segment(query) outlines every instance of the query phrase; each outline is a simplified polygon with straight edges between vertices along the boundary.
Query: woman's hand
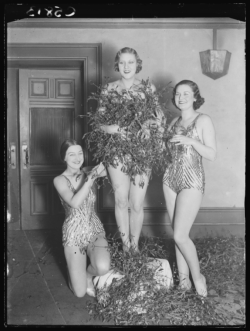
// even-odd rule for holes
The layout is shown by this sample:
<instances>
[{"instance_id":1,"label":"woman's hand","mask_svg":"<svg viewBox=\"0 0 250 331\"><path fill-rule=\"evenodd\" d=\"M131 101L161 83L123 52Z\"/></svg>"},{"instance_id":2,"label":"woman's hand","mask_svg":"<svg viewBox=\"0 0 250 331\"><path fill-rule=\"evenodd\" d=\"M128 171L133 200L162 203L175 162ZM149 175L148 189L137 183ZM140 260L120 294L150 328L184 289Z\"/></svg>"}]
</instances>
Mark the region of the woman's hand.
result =
<instances>
[{"instance_id":1,"label":"woman's hand","mask_svg":"<svg viewBox=\"0 0 250 331\"><path fill-rule=\"evenodd\" d=\"M128 128L126 127L122 127L124 128L119 128L117 133L118 133L120 134L122 139L125 140L130 140L130 136L132 133L128 131Z\"/></svg>"},{"instance_id":2,"label":"woman's hand","mask_svg":"<svg viewBox=\"0 0 250 331\"><path fill-rule=\"evenodd\" d=\"M157 109L155 110L155 114L154 116L157 122L158 126L160 126L162 122L165 118L165 117L161 109Z\"/></svg>"},{"instance_id":3,"label":"woman's hand","mask_svg":"<svg viewBox=\"0 0 250 331\"><path fill-rule=\"evenodd\" d=\"M162 123L164 126L166 122L166 119L161 109L156 109L155 111L155 115L153 115L154 119L152 121L151 119L150 127L154 128L152 129L156 129L160 127L161 127Z\"/></svg>"},{"instance_id":4,"label":"woman's hand","mask_svg":"<svg viewBox=\"0 0 250 331\"><path fill-rule=\"evenodd\" d=\"M120 129L119 125L102 125L101 124L100 129L103 131L109 134L112 134L119 133L118 130Z\"/></svg>"},{"instance_id":5,"label":"woman's hand","mask_svg":"<svg viewBox=\"0 0 250 331\"><path fill-rule=\"evenodd\" d=\"M150 137L150 130L148 128L144 128L140 131L142 132L141 135L141 140L148 140Z\"/></svg>"},{"instance_id":6,"label":"woman's hand","mask_svg":"<svg viewBox=\"0 0 250 331\"><path fill-rule=\"evenodd\" d=\"M120 128L120 126L118 125L101 125L100 128L103 131L109 134L120 134L122 139L125 140L129 140L130 138L131 133L129 132L127 127Z\"/></svg>"},{"instance_id":7,"label":"woman's hand","mask_svg":"<svg viewBox=\"0 0 250 331\"><path fill-rule=\"evenodd\" d=\"M105 112L106 111L106 107L102 106L104 107L100 106L98 109L99 112Z\"/></svg>"},{"instance_id":8,"label":"woman's hand","mask_svg":"<svg viewBox=\"0 0 250 331\"><path fill-rule=\"evenodd\" d=\"M186 136L177 134L178 135L174 135L169 141L172 143L175 143L175 145L193 145L194 141L195 140Z\"/></svg>"},{"instance_id":9,"label":"woman's hand","mask_svg":"<svg viewBox=\"0 0 250 331\"><path fill-rule=\"evenodd\" d=\"M108 133L110 134L114 134L119 133L120 128L119 125L111 125L107 126L108 128Z\"/></svg>"},{"instance_id":10,"label":"woman's hand","mask_svg":"<svg viewBox=\"0 0 250 331\"><path fill-rule=\"evenodd\" d=\"M104 167L103 163L100 163L100 164L94 167L91 172L90 175L92 179L100 177L104 177L107 176L107 172L105 167Z\"/></svg>"}]
</instances>

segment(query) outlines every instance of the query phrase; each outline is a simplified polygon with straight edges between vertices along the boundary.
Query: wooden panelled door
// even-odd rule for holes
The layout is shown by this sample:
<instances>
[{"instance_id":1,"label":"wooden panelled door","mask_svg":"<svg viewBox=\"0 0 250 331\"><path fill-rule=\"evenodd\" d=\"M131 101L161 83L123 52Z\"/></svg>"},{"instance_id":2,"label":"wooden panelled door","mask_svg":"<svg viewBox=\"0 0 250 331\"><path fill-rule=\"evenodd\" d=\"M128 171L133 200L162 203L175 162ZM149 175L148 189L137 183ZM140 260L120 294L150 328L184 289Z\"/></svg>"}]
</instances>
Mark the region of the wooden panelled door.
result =
<instances>
[{"instance_id":1,"label":"wooden panelled door","mask_svg":"<svg viewBox=\"0 0 250 331\"><path fill-rule=\"evenodd\" d=\"M53 185L53 178L64 171L65 165L60 159L59 151L61 143L66 139L72 137L81 143L83 134L83 120L79 120L77 116L83 113L81 95L82 97L81 73L80 69L60 70L20 69L19 72L20 150L21 208L21 225L23 230L36 229L54 228L61 225L64 217L64 213L57 194Z\"/></svg>"}]
</instances>

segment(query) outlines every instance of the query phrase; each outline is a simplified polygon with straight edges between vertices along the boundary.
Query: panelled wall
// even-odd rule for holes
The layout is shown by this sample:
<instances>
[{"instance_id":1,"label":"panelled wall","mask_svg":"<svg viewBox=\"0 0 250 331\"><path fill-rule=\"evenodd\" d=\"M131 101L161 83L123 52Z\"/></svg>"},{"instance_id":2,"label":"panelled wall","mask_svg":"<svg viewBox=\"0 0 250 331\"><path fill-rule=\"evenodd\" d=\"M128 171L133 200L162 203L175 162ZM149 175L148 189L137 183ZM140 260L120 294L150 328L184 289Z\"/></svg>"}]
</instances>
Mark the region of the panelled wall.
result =
<instances>
[{"instance_id":1,"label":"panelled wall","mask_svg":"<svg viewBox=\"0 0 250 331\"><path fill-rule=\"evenodd\" d=\"M201 94L205 99L205 103L199 111L208 114L213 120L217 136L218 156L214 162L203 160L206 176L206 188L201 210L198 214L192 234L218 233L227 234L232 233L244 235L245 166L245 27L243 23L228 19L204 19L179 19L123 21L117 20L48 20L21 21L10 24L7 35L9 44L69 44L83 44L100 43L102 47L101 62L101 83L117 79L120 75L113 69L116 52L121 48L127 46L136 49L143 62L143 68L137 77L141 79L150 79L158 89L168 85L172 87L179 81L183 79L189 79L194 81L199 85ZM155 234L166 232L171 233L162 190L161 177L154 176L149 186L145 201L145 207L144 232ZM202 74L200 62L199 52L213 48L213 29L217 29L217 49L225 49L231 53L231 59L228 74L216 80L210 78ZM100 216L108 228L113 231L116 227L113 212L114 200L109 185L100 192L97 206ZM167 119L180 115L171 102L171 88L165 99L171 114ZM18 106L13 94L12 107L7 109L11 118ZM14 222L11 226L15 227Z\"/></svg>"}]
</instances>

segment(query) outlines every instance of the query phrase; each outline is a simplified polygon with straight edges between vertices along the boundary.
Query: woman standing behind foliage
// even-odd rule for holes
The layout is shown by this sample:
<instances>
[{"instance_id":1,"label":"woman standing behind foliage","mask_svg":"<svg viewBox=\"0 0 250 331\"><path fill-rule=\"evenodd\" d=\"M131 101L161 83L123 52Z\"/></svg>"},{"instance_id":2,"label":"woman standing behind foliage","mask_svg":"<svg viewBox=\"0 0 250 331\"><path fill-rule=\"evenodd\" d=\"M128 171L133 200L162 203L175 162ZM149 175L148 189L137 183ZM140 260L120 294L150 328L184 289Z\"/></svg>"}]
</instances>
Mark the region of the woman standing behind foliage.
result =
<instances>
[{"instance_id":1,"label":"woman standing behind foliage","mask_svg":"<svg viewBox=\"0 0 250 331\"><path fill-rule=\"evenodd\" d=\"M83 297L86 293L91 296L95 296L94 286L92 280L93 276L106 274L109 270L110 264L110 256L103 226L96 214L94 208L95 196L91 188L96 178L106 176L106 170L102 164L97 165L87 177L81 168L84 161L84 157L82 148L74 139L68 139L62 143L60 151L61 159L66 163L67 167L65 171L60 175L54 178L54 185L59 195L59 197L64 208L66 217L63 226L63 243L65 256L67 263L69 279L69 285L74 294L78 297ZM90 264L87 269L87 262L86 253L90 259Z\"/></svg>"},{"instance_id":2,"label":"woman standing behind foliage","mask_svg":"<svg viewBox=\"0 0 250 331\"><path fill-rule=\"evenodd\" d=\"M163 180L163 187L167 208L174 232L174 238L176 245L176 255L180 284L180 288L191 289L191 282L189 278L189 270L191 271L192 277L197 293L202 296L207 296L206 278L200 273L199 262L195 246L189 235L192 226L199 210L204 192L205 186L205 177L202 162L202 157L212 161L216 159L216 140L214 127L211 119L208 115L202 114L196 111L205 102L201 96L197 84L188 80L183 80L176 85L173 91L173 97L172 102L181 112L181 116L173 120L168 128L168 132L170 136L168 143L172 156L172 162L167 168Z\"/></svg>"},{"instance_id":3,"label":"woman standing behind foliage","mask_svg":"<svg viewBox=\"0 0 250 331\"><path fill-rule=\"evenodd\" d=\"M131 245L136 252L138 249L138 243L142 227L144 214L143 209L143 203L152 169L149 169L143 174L144 186L140 188L141 175L135 175L134 185L131 181L130 177L122 171L124 164L117 157L117 166L108 165L108 171L110 176L115 197L115 214L116 220L123 243L123 247L124 251L130 250ZM135 96L139 94L141 98L145 98L140 91L142 84L135 76L142 68L142 61L135 50L131 48L125 47L116 54L115 61L115 71L120 72L121 78L107 85L102 93L108 93L111 91L115 91L130 98L129 91ZM159 107L155 111L155 121L144 123L141 139L149 139L149 126L160 126L165 117ZM102 125L101 128L104 132L111 135L120 134L124 140L129 139L129 133L126 128L122 128L118 125ZM155 86L151 84L151 92L155 92ZM132 155L126 154L124 159L130 159ZM131 212L129 216L128 209L130 204ZM100 111L103 109L100 106Z\"/></svg>"}]
</instances>

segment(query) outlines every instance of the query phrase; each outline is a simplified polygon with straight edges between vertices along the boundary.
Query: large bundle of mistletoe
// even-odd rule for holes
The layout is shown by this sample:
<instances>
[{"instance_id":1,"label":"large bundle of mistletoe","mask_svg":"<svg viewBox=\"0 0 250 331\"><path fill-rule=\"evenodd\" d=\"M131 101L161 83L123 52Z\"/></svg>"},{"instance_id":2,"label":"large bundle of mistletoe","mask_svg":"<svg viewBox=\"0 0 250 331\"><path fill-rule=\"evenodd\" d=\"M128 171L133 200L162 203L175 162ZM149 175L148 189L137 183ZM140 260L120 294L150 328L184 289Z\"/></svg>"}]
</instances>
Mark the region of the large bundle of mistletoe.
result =
<instances>
[{"instance_id":1,"label":"large bundle of mistletoe","mask_svg":"<svg viewBox=\"0 0 250 331\"><path fill-rule=\"evenodd\" d=\"M170 154L164 142L164 135L166 131L165 116L161 119L157 118L156 112L159 111L163 114L159 102L159 94L153 93L150 85L149 80L141 82L140 86L136 90L123 90L119 94L115 89L99 88L98 93L93 93L89 98L98 102L98 107L94 110L92 109L88 114L91 131L84 135L88 147L90 151L94 151L93 156L95 161L102 161L105 166L111 165L116 168L120 162L123 164L122 171L130 176L131 180L135 183L135 175L141 175L140 187L144 186L143 174L149 173L151 169L163 172L170 161ZM108 134L101 129L101 125L112 125L115 124L127 132L123 136L119 132L114 134Z\"/></svg>"},{"instance_id":2,"label":"large bundle of mistletoe","mask_svg":"<svg viewBox=\"0 0 250 331\"><path fill-rule=\"evenodd\" d=\"M220 273L220 283L216 277L213 282L213 275L215 271L214 264L210 262L216 258L215 242L218 242L218 238L200 240L199 247L203 247L204 254L201 255L201 270L210 281L209 294L206 298L197 295L194 287L189 290L184 290L178 287L179 280L178 274L175 264L175 245L173 239L150 237L140 237L140 252L136 254L131 250L124 254L121 241L114 238L107 238L109 245L111 260L111 269L120 273L122 277L110 279L107 278L107 286L99 288L99 284L97 279L107 276L95 277L93 281L96 287L96 300L87 302L87 307L89 314L94 321L99 320L119 325L229 325L226 321L231 319L231 310L225 310L224 312L228 317L222 315L221 310L214 294L215 291L210 292L212 283L220 288L229 285L228 278L228 274ZM155 259L168 259L172 265L174 284L170 288L160 281L154 269L148 268L148 263L151 258ZM241 248L237 245L235 248L237 256L242 255ZM229 245L230 238L224 244L225 245L224 254L228 249ZM221 306L226 304L227 299L223 297L221 302ZM209 268L211 264L211 273L210 278L206 271ZM218 262L223 259L220 253L218 257ZM243 314L241 319L245 320ZM238 266L241 259L238 259ZM231 258L235 254L230 254ZM239 317L240 312L236 313ZM220 271L221 263L218 269ZM112 278L109 273L108 277Z\"/></svg>"}]
</instances>

